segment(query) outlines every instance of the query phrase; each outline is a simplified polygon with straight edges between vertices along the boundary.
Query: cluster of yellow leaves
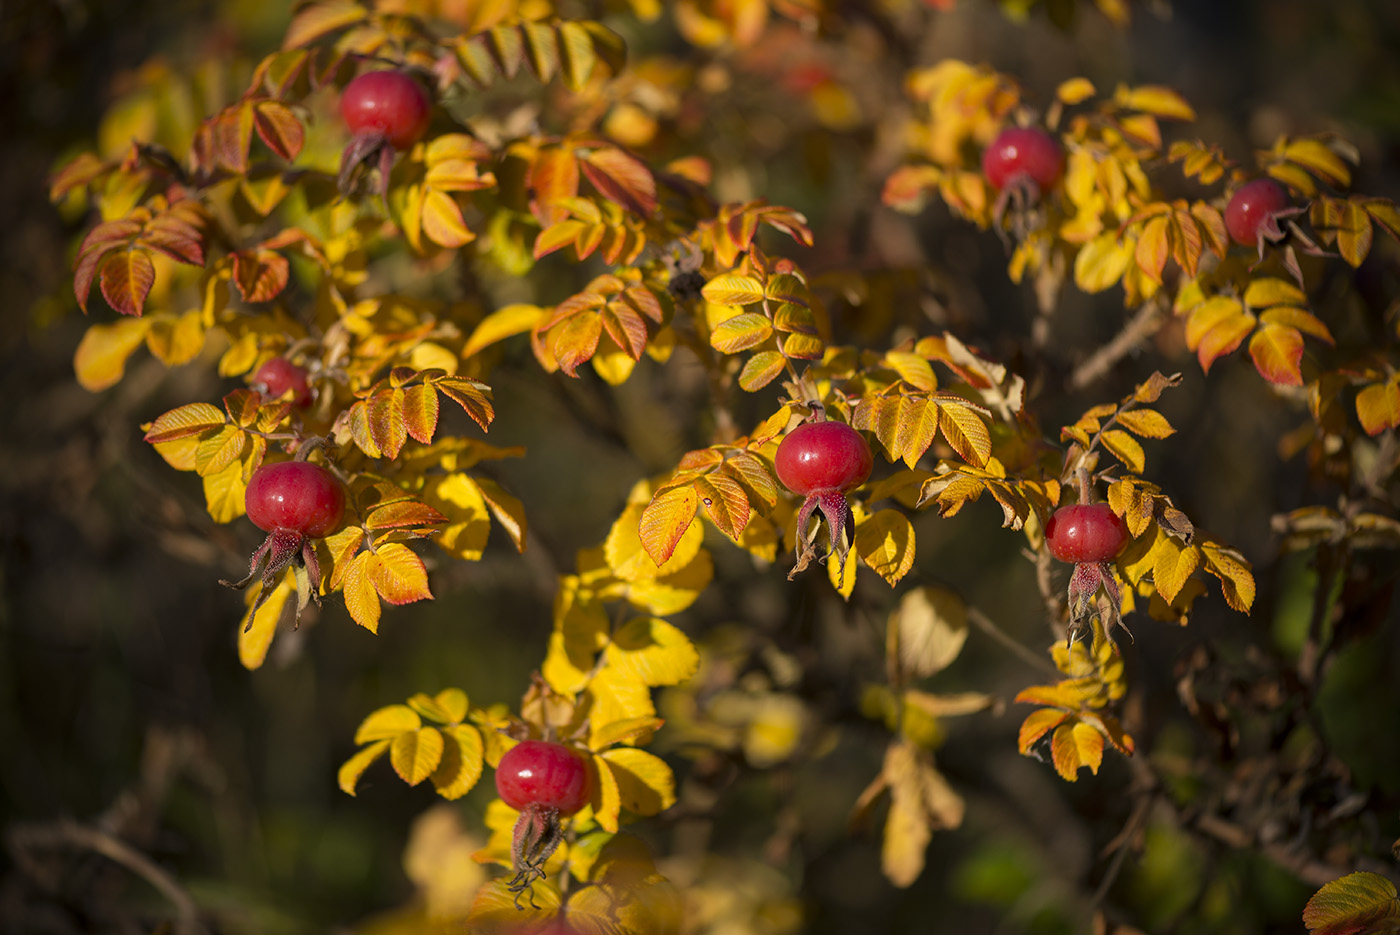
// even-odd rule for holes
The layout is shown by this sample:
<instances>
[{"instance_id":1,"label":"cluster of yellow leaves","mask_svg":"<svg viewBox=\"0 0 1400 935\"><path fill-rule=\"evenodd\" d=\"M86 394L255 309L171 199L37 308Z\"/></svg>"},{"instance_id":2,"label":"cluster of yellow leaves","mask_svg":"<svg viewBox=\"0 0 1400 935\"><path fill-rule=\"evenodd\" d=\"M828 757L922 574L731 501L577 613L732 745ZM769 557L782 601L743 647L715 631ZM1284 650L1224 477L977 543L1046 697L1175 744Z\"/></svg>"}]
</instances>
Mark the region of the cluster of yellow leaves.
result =
<instances>
[{"instance_id":1,"label":"cluster of yellow leaves","mask_svg":"<svg viewBox=\"0 0 1400 935\"><path fill-rule=\"evenodd\" d=\"M1116 717L1106 711L1108 705L1119 700L1126 691L1123 662L1117 646L1106 636L1101 624L1095 618L1091 646L1082 640L1072 644L1054 644L1052 653L1056 667L1068 677L1053 685L1032 686L1021 691L1015 701L1045 706L1025 718L1019 732L1018 745L1021 754L1040 757L1035 748L1048 736L1051 761L1064 780L1076 781L1079 768L1086 766L1096 775L1102 760L1105 741L1125 756L1134 750L1132 738L1125 733Z\"/></svg>"}]
</instances>

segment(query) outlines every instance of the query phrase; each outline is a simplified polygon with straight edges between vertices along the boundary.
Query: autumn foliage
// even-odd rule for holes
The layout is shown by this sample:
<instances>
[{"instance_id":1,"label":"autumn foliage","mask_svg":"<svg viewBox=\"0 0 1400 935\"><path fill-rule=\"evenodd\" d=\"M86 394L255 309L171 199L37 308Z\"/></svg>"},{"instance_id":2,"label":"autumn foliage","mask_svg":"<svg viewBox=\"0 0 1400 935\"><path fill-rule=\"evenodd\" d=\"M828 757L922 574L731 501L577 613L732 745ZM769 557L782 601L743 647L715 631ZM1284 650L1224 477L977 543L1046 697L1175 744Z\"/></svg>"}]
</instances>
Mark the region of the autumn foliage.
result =
<instances>
[{"instance_id":1,"label":"autumn foliage","mask_svg":"<svg viewBox=\"0 0 1400 935\"><path fill-rule=\"evenodd\" d=\"M378 633L404 606L442 596L441 570L494 552L527 553L533 505L483 467L533 452L494 443L509 394L528 382L619 387L634 379L695 381L705 402L684 410L689 449L655 473L637 472L613 518L555 579L552 626L518 698L481 698L471 685L434 685L366 712L335 780L349 796L391 775L454 802L485 786L477 862L500 868L444 919L484 933L557 922L583 933L795 932L802 924L725 928L694 908L728 870L658 851L658 828L718 809L724 770L776 771L831 755L842 719L855 712L878 727L882 757L842 809L858 833L874 818L882 874L897 888L919 881L933 835L961 826L974 796L940 758L949 719L978 724L1010 710L1020 729L995 743L1046 763L1044 773L1131 804L1105 854L1141 853L1143 827L1163 816L1213 847L1273 844L1224 802L1233 752L1193 777L1200 801L1183 791L1156 710L1133 700L1136 682L1174 681L1182 708L1223 751L1240 742L1240 727L1294 737L1307 716L1245 709L1257 692L1312 692L1325 656L1340 650L1345 584L1323 583L1303 655L1243 660L1227 692L1209 661L1145 657L1135 639L1148 629L1192 627L1204 606L1243 629L1261 598L1253 560L1221 537L1162 465L1188 458L1223 477L1236 453L1189 451L1173 396L1222 393L1221 369L1239 370L1298 425L1259 457L1307 463L1320 499L1274 517L1284 549L1320 549L1341 569L1353 547L1400 548L1400 362L1394 296L1400 205L1351 189L1360 153L1337 133L1281 136L1257 154L1229 153L1196 135L1193 103L1168 86L1065 80L1036 90L986 65L946 59L903 69L899 152L865 208L919 219L938 211L983 236L1035 307L1018 351L890 302L892 273L841 256L803 211L724 183L724 150L668 134L690 77L651 37L674 14L674 46L747 82L763 75L766 51L853 26L810 3L567 4L309 0L291 15L280 50L262 58L216 107L113 151L78 154L52 176L51 199L86 219L73 262L73 297L91 320L74 356L78 382L94 393L119 385L136 354L172 367L215 368L228 392L152 414L140 432L172 471L196 475L211 520L269 532L227 614L243 666L256 670L308 615ZM1043 620L1027 647L939 574L915 525L970 516L1007 557L1021 552ZM817 602L842 618L862 670L816 692L801 639L780 654L716 603L740 600L745 581L772 578L790 603ZM489 798L490 772L523 743L570 753L587 772L581 808L541 808ZM780 72L781 92L811 108L826 133L871 142L839 75L812 62ZM1077 298L1102 293L1121 309L1120 335L1056 371L1049 337ZM1362 885L1350 877L1321 891L1304 918L1312 932L1395 931L1395 887L1367 882L1366 928L1348 927L1362 910L1336 902ZM1113 548L1057 565L1046 537L1053 516L1076 503L1110 513ZM1316 888L1319 868L1372 866L1368 848L1330 826L1272 856ZM316 482L327 515L314 521L264 520L272 471ZM946 680L970 634L1040 669L1003 680ZM1363 269L1385 269L1390 317L1357 323L1347 285ZM783 446L821 435L845 460L811 480ZM1335 773L1326 740L1310 731L1297 782L1313 790ZM1236 197L1262 180L1281 198L1241 236ZM1088 913L1107 926L1133 920L1104 907L1123 857L1112 856ZM906 4L891 28L934 27L941 4Z\"/></svg>"}]
</instances>

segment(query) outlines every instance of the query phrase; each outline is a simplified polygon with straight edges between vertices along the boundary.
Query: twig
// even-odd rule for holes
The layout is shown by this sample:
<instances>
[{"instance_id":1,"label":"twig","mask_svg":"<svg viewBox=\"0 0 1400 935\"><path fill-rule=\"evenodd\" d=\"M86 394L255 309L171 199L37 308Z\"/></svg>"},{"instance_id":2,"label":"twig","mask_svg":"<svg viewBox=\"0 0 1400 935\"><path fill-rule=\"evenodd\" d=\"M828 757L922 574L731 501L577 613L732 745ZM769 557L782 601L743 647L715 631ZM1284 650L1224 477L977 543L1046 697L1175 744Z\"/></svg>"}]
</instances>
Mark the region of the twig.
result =
<instances>
[{"instance_id":1,"label":"twig","mask_svg":"<svg viewBox=\"0 0 1400 935\"><path fill-rule=\"evenodd\" d=\"M1133 838L1145 823L1156 797L1155 794L1149 793L1139 798L1124 827L1107 848L1113 852L1113 857L1099 885L1091 898L1090 905L1094 910L1101 906L1120 873L1125 860L1131 849L1131 843Z\"/></svg>"},{"instance_id":2,"label":"twig","mask_svg":"<svg viewBox=\"0 0 1400 935\"><path fill-rule=\"evenodd\" d=\"M198 910L192 898L173 877L143 854L119 839L103 831L69 820L60 820L52 824L24 826L13 829L9 835L10 848L18 860L31 857L29 852L37 848L67 846L85 849L104 856L142 878L165 897L175 908L174 932L178 935L201 935L207 931L198 921Z\"/></svg>"},{"instance_id":3,"label":"twig","mask_svg":"<svg viewBox=\"0 0 1400 935\"><path fill-rule=\"evenodd\" d=\"M1166 316L1160 295L1144 304L1115 337L1079 364L1071 374L1067 384L1074 390L1083 389L1102 377L1120 360L1135 349L1139 344L1158 330Z\"/></svg>"},{"instance_id":4,"label":"twig","mask_svg":"<svg viewBox=\"0 0 1400 935\"><path fill-rule=\"evenodd\" d=\"M1046 659L1024 646L999 627L996 623L975 607L969 606L966 611L968 620L1028 664L1041 671L1046 672L1057 678L1061 676L1060 672Z\"/></svg>"}]
</instances>

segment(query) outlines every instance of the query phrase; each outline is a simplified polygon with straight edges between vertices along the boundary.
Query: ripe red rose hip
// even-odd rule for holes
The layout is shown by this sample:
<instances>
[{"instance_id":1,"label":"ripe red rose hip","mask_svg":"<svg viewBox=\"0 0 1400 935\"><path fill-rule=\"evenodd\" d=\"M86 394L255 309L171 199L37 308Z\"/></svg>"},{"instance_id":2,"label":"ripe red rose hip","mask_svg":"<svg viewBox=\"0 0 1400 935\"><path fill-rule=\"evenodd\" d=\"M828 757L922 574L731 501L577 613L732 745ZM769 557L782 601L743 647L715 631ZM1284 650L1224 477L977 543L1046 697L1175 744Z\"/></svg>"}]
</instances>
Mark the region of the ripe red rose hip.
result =
<instances>
[{"instance_id":1,"label":"ripe red rose hip","mask_svg":"<svg viewBox=\"0 0 1400 935\"><path fill-rule=\"evenodd\" d=\"M393 147L400 150L409 148L421 138L426 130L431 116L431 102L425 89L410 76L398 71L371 71L360 75L351 81L344 90L340 103L341 114L348 128L355 134L374 133L382 134Z\"/></svg>"},{"instance_id":2,"label":"ripe red rose hip","mask_svg":"<svg viewBox=\"0 0 1400 935\"><path fill-rule=\"evenodd\" d=\"M847 491L859 486L868 478L873 466L873 457L868 444L860 433L844 423L823 421L805 423L786 435L780 444L775 459L775 467L779 480L793 492L804 495L826 490Z\"/></svg>"},{"instance_id":3,"label":"ripe red rose hip","mask_svg":"<svg viewBox=\"0 0 1400 935\"><path fill-rule=\"evenodd\" d=\"M522 811L532 805L555 810L562 815L573 815L588 803L591 791L588 766L580 755L562 744L525 739L503 755L496 770L496 787L501 798L514 809Z\"/></svg>"},{"instance_id":4,"label":"ripe red rose hip","mask_svg":"<svg viewBox=\"0 0 1400 935\"><path fill-rule=\"evenodd\" d=\"M1270 178L1259 178L1243 185L1233 194L1224 212L1225 224L1232 239L1238 244L1253 247L1259 244L1261 233L1270 240L1281 236L1282 232L1277 223L1277 215L1290 207L1288 193L1281 184Z\"/></svg>"},{"instance_id":5,"label":"ripe red rose hip","mask_svg":"<svg viewBox=\"0 0 1400 935\"><path fill-rule=\"evenodd\" d=\"M339 528L346 504L344 488L331 473L319 465L304 461L291 461L264 465L253 474L245 494L245 505L248 517L258 527L269 532L287 530L309 538L322 538Z\"/></svg>"},{"instance_id":6,"label":"ripe red rose hip","mask_svg":"<svg viewBox=\"0 0 1400 935\"><path fill-rule=\"evenodd\" d=\"M1042 129L1028 127L1008 127L1002 131L984 151L982 157L982 172L993 188L1004 189L1017 182L1032 181L1043 192L1054 186L1061 176L1065 165L1065 156L1060 143Z\"/></svg>"},{"instance_id":7,"label":"ripe red rose hip","mask_svg":"<svg viewBox=\"0 0 1400 935\"><path fill-rule=\"evenodd\" d=\"M306 408L312 401L313 396L306 370L283 357L276 357L268 360L257 370L251 385L265 396L272 399L279 399L288 392L292 392L292 404L299 408Z\"/></svg>"},{"instance_id":8,"label":"ripe red rose hip","mask_svg":"<svg viewBox=\"0 0 1400 935\"><path fill-rule=\"evenodd\" d=\"M1112 561L1122 550L1129 540L1128 531L1124 523L1106 503L1072 505L1060 508L1053 514L1046 527L1046 539L1052 555L1062 561L1076 563L1100 563Z\"/></svg>"}]
</instances>

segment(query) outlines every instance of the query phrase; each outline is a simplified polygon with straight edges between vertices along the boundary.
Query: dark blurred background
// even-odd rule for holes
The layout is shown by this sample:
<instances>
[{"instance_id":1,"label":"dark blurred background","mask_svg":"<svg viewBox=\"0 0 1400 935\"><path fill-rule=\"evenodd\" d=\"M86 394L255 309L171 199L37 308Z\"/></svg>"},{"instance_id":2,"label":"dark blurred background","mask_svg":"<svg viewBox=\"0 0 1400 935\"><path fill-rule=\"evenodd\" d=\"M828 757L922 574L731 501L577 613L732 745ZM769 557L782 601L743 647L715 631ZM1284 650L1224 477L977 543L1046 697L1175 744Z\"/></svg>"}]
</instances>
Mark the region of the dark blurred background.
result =
<instances>
[{"instance_id":1,"label":"dark blurred background","mask_svg":"<svg viewBox=\"0 0 1400 935\"><path fill-rule=\"evenodd\" d=\"M479 703L517 700L548 638L554 575L571 570L575 550L601 542L632 484L708 440L669 429L640 449L623 444L698 402L692 375L647 365L622 389L540 375L523 353L499 373L494 444L528 446L528 457L488 468L528 505L531 547L522 558L497 536L480 564L435 564L434 602L388 610L377 637L355 626L335 600L296 634L281 633L264 668L244 671L234 648L242 601L215 581L238 575L257 539L244 520L221 528L208 521L196 477L171 471L141 440L138 424L191 399L214 399L233 387L199 364L173 371L138 353L118 387L92 395L73 382L71 356L86 325L68 285L79 218L63 218L48 204L46 177L61 158L91 144L105 109L153 56L176 70L219 57L256 59L278 43L286 12L255 2L0 1L0 603L0 829L11 833L0 897L0 928L19 932L151 931L93 909L109 897L161 917L162 896L92 855L17 867L14 839L66 819L118 828L179 880L221 932L341 931L416 898L402 859L412 823L436 798L373 769L352 800L334 785L358 721L376 707L455 684ZM761 859L779 801L798 801L810 824L771 899L803 904L810 932L1069 931L1083 919L1068 891L1101 874L1095 854L1124 823L1130 768L1111 757L1100 775L1067 787L1044 765L1015 755L1016 710L953 723L939 764L971 803L964 829L935 837L924 876L910 891L893 890L879 874L878 836L846 833L848 806L878 767L882 727L853 725L821 760L739 780L712 833L715 852ZM987 0L961 0L911 43L922 65L951 55L1014 74L1042 102L1060 80L1083 73L1106 90L1118 82L1171 84L1199 109L1190 131L1241 161L1280 133L1342 132L1363 154L1355 190L1400 198L1400 5L1390 0L1175 0L1167 11L1135 5L1132 26L1120 30L1083 2L1069 31L1056 28L1037 5L1022 22ZM1145 708L1173 703L1171 662L1197 640L1243 658L1249 646L1284 646L1309 595L1307 555L1279 560L1269 517L1328 495L1310 486L1302 463L1274 457L1278 436L1307 418L1237 359L1220 363L1207 378L1169 346L1147 350L1096 386L1038 415L1047 428L1127 391L1154 367L1187 370L1187 384L1163 403L1183 436L1151 458L1152 475L1190 515L1255 561L1261 594L1251 619L1231 614L1216 596L1203 602L1187 633L1143 619L1126 651ZM916 250L873 260L925 262L947 289L962 336L1009 358L1027 335L1034 301L1007 281L1001 244L934 207L914 221L871 207L879 189L864 158L873 130L807 125L729 153L728 183L807 212L818 234L813 266L843 262L853 226L867 224ZM1152 830L1146 859L1130 858L1113 894L1151 931L1301 931L1297 913L1312 888L1248 852L1224 859L1234 890L1211 891L1195 844L1167 830ZM880 661L842 650L851 613L882 619L893 599L874 577L860 581L852 611L833 605L822 581L786 582L776 568L758 580L715 539L719 573L737 572L677 621L697 636L738 620L788 653L811 647L809 679L852 698ZM1037 652L1047 642L1032 570L989 502L948 521L920 514L918 562L908 584L949 583ZM1391 808L1374 816L1374 843L1397 835L1395 610L1382 605L1390 623L1345 666L1335 739L1348 745L1357 787ZM1116 332L1124 314L1114 293L1066 299L1049 351L1066 365ZM1014 691L1041 676L975 635L937 689ZM481 787L457 813L477 833L489 790ZM753 918L743 931L785 931L790 920ZM645 832L664 854L673 830L661 821ZM737 66L731 92L743 107L745 71ZM837 320L838 331L859 336L860 322Z\"/></svg>"}]
</instances>

